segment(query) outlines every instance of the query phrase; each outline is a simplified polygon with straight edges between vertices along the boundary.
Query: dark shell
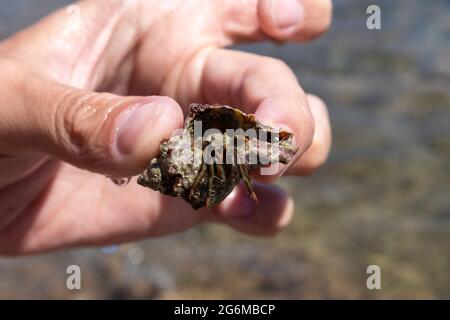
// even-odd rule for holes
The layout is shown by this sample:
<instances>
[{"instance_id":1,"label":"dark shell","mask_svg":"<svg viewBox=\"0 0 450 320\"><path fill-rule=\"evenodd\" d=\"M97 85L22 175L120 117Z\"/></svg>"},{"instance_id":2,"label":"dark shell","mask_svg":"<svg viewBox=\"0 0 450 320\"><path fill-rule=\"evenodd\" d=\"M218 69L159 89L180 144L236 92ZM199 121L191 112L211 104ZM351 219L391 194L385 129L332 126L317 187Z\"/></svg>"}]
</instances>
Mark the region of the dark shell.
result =
<instances>
[{"instance_id":1,"label":"dark shell","mask_svg":"<svg viewBox=\"0 0 450 320\"><path fill-rule=\"evenodd\" d=\"M246 185L251 196L256 200L256 196L253 192L249 172L265 165L267 161L287 163L292 159L297 151L297 147L292 144L293 135L285 130L277 131L258 122L252 114L248 115L239 110L228 106L214 105L191 104L189 115L186 120L184 128L168 139L163 140L160 146L160 155L156 158L152 159L149 166L138 178L138 183L164 194L184 198L194 209L206 206L210 208L219 203L229 195L237 184L242 180ZM262 139L262 135L250 138L242 134L229 135L228 129L241 129L245 131L252 128L270 138L268 140ZM238 162L236 154L230 142L235 142L242 138L246 146L242 148L242 156L247 162ZM203 156L209 149L216 158L215 162L207 162ZM223 143L223 149L214 149L212 142ZM269 151L262 156L258 150L264 146ZM195 133L196 124L201 123L201 131ZM270 148L276 140L278 148L274 151ZM233 158L226 158L228 149ZM210 136L202 137L210 131L214 131ZM253 155L256 161L250 162L248 161Z\"/></svg>"}]
</instances>

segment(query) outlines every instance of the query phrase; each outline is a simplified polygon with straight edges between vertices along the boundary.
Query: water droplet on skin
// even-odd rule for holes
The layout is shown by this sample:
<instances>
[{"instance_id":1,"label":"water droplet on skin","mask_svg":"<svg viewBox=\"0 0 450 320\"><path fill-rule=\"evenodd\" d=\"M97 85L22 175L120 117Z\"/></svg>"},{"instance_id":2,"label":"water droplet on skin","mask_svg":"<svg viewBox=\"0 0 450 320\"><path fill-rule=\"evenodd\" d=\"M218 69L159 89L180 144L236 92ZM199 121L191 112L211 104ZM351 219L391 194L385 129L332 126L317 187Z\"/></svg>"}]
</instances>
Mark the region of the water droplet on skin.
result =
<instances>
[{"instance_id":1,"label":"water droplet on skin","mask_svg":"<svg viewBox=\"0 0 450 320\"><path fill-rule=\"evenodd\" d=\"M107 176L113 183L120 187L125 187L130 182L131 178L132 177L125 177L119 178L115 177Z\"/></svg>"}]
</instances>

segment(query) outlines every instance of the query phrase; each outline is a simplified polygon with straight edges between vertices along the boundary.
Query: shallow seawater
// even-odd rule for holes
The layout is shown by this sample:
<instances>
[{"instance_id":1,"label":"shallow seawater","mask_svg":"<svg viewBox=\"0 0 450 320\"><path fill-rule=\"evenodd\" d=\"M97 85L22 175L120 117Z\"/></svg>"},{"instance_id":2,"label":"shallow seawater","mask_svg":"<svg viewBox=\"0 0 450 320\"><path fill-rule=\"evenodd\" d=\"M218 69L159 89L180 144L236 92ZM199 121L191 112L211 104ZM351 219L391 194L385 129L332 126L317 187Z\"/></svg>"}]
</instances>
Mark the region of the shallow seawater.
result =
<instances>
[{"instance_id":1,"label":"shallow seawater","mask_svg":"<svg viewBox=\"0 0 450 320\"><path fill-rule=\"evenodd\" d=\"M296 212L291 225L274 239L258 239L244 236L221 226L205 226L174 236L115 247L111 250L91 249L72 250L42 256L0 260L0 298L323 298L450 298L450 34L450 1L379 1L335 0L335 15L331 31L318 41L307 45L278 45L267 44L239 46L244 50L281 58L293 68L305 90L321 96L329 105L334 135L333 148L327 165L314 176L306 178L283 178L280 182L295 198ZM0 4L0 37L4 37L56 6L60 6L70 1L39 1L43 6L32 6L33 1L22 0ZM79 264L85 274L83 290L73 294L65 288L65 268L70 264ZM365 28L365 9L374 2L382 7L382 30L370 31ZM382 273L382 289L369 291L366 286L366 268L370 265L379 265Z\"/></svg>"}]
</instances>

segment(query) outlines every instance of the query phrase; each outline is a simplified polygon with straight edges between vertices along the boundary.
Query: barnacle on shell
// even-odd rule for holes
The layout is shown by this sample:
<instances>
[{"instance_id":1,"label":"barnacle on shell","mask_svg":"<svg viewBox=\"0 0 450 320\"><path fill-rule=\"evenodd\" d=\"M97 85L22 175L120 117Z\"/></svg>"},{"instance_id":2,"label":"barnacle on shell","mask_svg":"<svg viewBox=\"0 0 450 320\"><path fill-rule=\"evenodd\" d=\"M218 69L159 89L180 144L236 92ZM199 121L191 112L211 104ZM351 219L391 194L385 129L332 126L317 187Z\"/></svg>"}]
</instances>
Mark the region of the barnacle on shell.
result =
<instances>
[{"instance_id":1,"label":"barnacle on shell","mask_svg":"<svg viewBox=\"0 0 450 320\"><path fill-rule=\"evenodd\" d=\"M178 131L169 138L162 141L160 147L160 155L156 158L152 159L148 167L138 178L139 184L165 194L182 198L189 202L193 208L212 207L219 203L229 195L237 184L243 180L251 197L257 201L256 195L253 191L249 172L258 168L271 164L282 163L286 164L293 158L297 151L297 147L292 143L293 134L283 130L276 130L257 121L252 114L246 114L238 109L227 106L219 105L195 104L190 104L190 111L183 129Z\"/></svg>"}]
</instances>

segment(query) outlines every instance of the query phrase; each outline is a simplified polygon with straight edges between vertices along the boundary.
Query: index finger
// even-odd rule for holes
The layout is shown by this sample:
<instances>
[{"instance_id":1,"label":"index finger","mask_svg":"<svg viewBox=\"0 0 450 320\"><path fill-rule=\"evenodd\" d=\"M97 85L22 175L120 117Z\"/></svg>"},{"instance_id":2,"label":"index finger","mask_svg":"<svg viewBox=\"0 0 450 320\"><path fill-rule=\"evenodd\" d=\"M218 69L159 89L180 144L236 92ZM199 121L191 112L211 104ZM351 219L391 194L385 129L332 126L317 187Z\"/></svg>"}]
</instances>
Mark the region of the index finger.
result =
<instances>
[{"instance_id":1,"label":"index finger","mask_svg":"<svg viewBox=\"0 0 450 320\"><path fill-rule=\"evenodd\" d=\"M299 149L298 153L291 163L295 162L311 145L314 133L314 120L309 107L308 101L294 74L288 66L280 60L248 53L223 49L219 49L211 52L206 60L200 85L201 94L204 100L209 103L220 103L242 108L246 113L254 113L256 118L262 123L277 128L282 128L293 133L295 141Z\"/></svg>"}]
</instances>

